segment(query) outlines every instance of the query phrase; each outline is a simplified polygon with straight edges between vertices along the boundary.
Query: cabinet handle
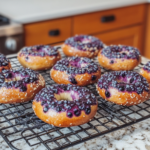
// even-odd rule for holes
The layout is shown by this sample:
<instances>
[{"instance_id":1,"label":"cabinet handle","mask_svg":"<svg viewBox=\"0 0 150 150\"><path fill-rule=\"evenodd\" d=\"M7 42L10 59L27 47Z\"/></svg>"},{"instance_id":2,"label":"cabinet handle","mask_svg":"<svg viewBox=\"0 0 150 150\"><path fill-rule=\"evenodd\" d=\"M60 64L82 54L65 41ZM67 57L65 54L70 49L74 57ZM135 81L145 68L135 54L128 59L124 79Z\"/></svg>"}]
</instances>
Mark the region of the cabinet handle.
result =
<instances>
[{"instance_id":1,"label":"cabinet handle","mask_svg":"<svg viewBox=\"0 0 150 150\"><path fill-rule=\"evenodd\" d=\"M61 33L60 32L57 28L56 30L50 30L49 33L50 36L57 36Z\"/></svg>"},{"instance_id":2,"label":"cabinet handle","mask_svg":"<svg viewBox=\"0 0 150 150\"><path fill-rule=\"evenodd\" d=\"M111 16L102 16L101 18L101 22L105 23L114 21L115 20L115 16L113 15L109 15Z\"/></svg>"}]
</instances>

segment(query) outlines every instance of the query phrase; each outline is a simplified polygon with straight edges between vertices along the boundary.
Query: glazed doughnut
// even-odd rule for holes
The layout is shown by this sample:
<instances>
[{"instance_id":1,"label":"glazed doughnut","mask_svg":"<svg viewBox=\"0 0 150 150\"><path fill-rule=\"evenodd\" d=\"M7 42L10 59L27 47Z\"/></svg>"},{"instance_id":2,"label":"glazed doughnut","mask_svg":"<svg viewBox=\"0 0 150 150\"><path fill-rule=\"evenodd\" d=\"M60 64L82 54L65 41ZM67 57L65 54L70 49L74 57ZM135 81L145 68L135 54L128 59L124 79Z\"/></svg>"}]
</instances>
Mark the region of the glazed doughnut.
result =
<instances>
[{"instance_id":1,"label":"glazed doughnut","mask_svg":"<svg viewBox=\"0 0 150 150\"><path fill-rule=\"evenodd\" d=\"M91 93L89 89L86 88L68 84L68 85L61 84L59 85L55 85L49 86L43 89L37 94L36 95L33 101L32 107L35 113L40 119L49 124L60 127L68 127L80 125L88 122L93 118L96 113L98 105L96 97L93 93Z\"/></svg>"},{"instance_id":2,"label":"glazed doughnut","mask_svg":"<svg viewBox=\"0 0 150 150\"><path fill-rule=\"evenodd\" d=\"M62 46L62 49L65 55L70 56L74 56L85 57L92 58L97 56L99 51L103 48L103 43L98 39L92 36L84 35L79 35L72 37L68 38Z\"/></svg>"},{"instance_id":3,"label":"glazed doughnut","mask_svg":"<svg viewBox=\"0 0 150 150\"><path fill-rule=\"evenodd\" d=\"M42 76L39 74L29 69L19 68L21 69L11 70L3 70L0 74L0 103L7 103L11 104L16 103L20 103L28 101L33 99L36 93L40 91L45 86L45 82Z\"/></svg>"},{"instance_id":4,"label":"glazed doughnut","mask_svg":"<svg viewBox=\"0 0 150 150\"><path fill-rule=\"evenodd\" d=\"M11 69L11 64L9 60L2 54L0 52L0 72L2 72L2 70L7 70Z\"/></svg>"},{"instance_id":5,"label":"glazed doughnut","mask_svg":"<svg viewBox=\"0 0 150 150\"><path fill-rule=\"evenodd\" d=\"M25 47L22 49L21 50L18 54L18 59L22 66L26 68L29 68L33 70L45 70L51 68L57 61L61 59L61 56L58 50L58 48L49 46L47 45L36 45L38 46Z\"/></svg>"},{"instance_id":6,"label":"glazed doughnut","mask_svg":"<svg viewBox=\"0 0 150 150\"><path fill-rule=\"evenodd\" d=\"M149 83L150 83L150 61L146 63L142 69L141 67L140 73L142 76L146 78Z\"/></svg>"},{"instance_id":7,"label":"glazed doughnut","mask_svg":"<svg viewBox=\"0 0 150 150\"><path fill-rule=\"evenodd\" d=\"M100 67L94 62L91 59L83 57L69 57L61 60L56 63L51 70L50 74L52 79L57 83L60 84L74 84L80 86L84 86L86 85L95 83L100 78L101 72Z\"/></svg>"},{"instance_id":8,"label":"glazed doughnut","mask_svg":"<svg viewBox=\"0 0 150 150\"><path fill-rule=\"evenodd\" d=\"M99 54L98 56L98 60L101 66L107 69L118 71L123 70L132 70L141 62L141 58L139 50L130 46L125 46L121 45L117 46L113 45L112 46L108 46L102 49Z\"/></svg>"},{"instance_id":9,"label":"glazed doughnut","mask_svg":"<svg viewBox=\"0 0 150 150\"><path fill-rule=\"evenodd\" d=\"M149 85L146 79L139 74L135 72L131 71L115 71L107 73L106 73L103 75L101 77L98 81L97 88L98 92L101 96L103 98L108 101L115 103L119 105L124 105L129 106L138 104L143 102L149 98Z\"/></svg>"}]
</instances>

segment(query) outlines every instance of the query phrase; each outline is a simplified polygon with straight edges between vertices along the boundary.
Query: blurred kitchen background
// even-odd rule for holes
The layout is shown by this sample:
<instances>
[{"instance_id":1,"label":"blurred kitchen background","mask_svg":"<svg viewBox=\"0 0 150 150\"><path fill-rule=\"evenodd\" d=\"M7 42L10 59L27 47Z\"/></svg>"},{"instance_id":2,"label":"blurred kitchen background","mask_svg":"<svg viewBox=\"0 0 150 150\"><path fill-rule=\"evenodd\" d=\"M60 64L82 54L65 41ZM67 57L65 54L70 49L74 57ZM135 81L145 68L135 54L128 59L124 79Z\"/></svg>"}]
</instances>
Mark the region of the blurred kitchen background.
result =
<instances>
[{"instance_id":1,"label":"blurred kitchen background","mask_svg":"<svg viewBox=\"0 0 150 150\"><path fill-rule=\"evenodd\" d=\"M143 56L150 58L150 0L23 0L0 0L0 52L6 55L16 53L24 46L28 46L32 45L41 44L60 45L69 37L73 36L77 34L86 34L95 36L103 41L106 45L115 44L121 44L133 46L138 48Z\"/></svg>"}]
</instances>

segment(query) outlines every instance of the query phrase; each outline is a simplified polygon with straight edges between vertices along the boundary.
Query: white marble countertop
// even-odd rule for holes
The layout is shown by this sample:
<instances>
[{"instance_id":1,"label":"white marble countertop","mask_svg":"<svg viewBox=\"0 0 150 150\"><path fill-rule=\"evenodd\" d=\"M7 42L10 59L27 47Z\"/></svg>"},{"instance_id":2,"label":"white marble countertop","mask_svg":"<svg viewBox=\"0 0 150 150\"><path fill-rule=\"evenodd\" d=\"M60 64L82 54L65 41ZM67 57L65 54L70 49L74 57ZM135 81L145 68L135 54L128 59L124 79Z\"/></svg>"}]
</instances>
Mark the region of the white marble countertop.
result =
<instances>
[{"instance_id":1,"label":"white marble countertop","mask_svg":"<svg viewBox=\"0 0 150 150\"><path fill-rule=\"evenodd\" d=\"M150 0L60 0L41 0L43 1L37 0L24 0L26 1L15 0L9 1L11 0L0 0L0 14L7 16L14 21L25 24L26 23L28 23L40 21L57 18L70 16L80 14L109 9L127 6L144 3L149 2L150 2Z\"/></svg>"}]
</instances>

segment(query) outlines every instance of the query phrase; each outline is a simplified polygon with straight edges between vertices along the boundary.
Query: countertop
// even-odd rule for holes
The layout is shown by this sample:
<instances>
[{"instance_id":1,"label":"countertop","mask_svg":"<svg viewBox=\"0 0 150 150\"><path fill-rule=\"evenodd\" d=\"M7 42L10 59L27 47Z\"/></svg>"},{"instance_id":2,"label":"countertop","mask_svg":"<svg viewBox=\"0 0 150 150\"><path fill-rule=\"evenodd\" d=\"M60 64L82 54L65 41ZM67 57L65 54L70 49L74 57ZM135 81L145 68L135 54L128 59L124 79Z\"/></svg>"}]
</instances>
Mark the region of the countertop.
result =
<instances>
[{"instance_id":1,"label":"countertop","mask_svg":"<svg viewBox=\"0 0 150 150\"><path fill-rule=\"evenodd\" d=\"M41 0L43 1L37 0L24 0L26 1L14 0L11 1L7 0L0 0L0 14L2 14L8 17L14 21L24 24L29 23L41 21L51 19L65 17L80 14L98 11L127 6L144 3L149 2L150 2L150 0L60 0Z\"/></svg>"},{"instance_id":2,"label":"countertop","mask_svg":"<svg viewBox=\"0 0 150 150\"><path fill-rule=\"evenodd\" d=\"M150 119L147 119L143 121L119 130L104 135L82 143L66 149L64 150L150 150ZM40 144L35 146L29 147L27 143L23 140L22 140L15 142L15 146L21 150L46 150L46 148L42 145ZM0 135L0 150L11 150L7 144ZM142 58L142 63L144 64L149 60L143 57ZM13 139L17 138L18 135L16 134L15 136L14 134ZM33 144L35 142L36 144L36 138L34 142L33 140ZM12 138L13 137L9 137L10 138Z\"/></svg>"}]
</instances>

